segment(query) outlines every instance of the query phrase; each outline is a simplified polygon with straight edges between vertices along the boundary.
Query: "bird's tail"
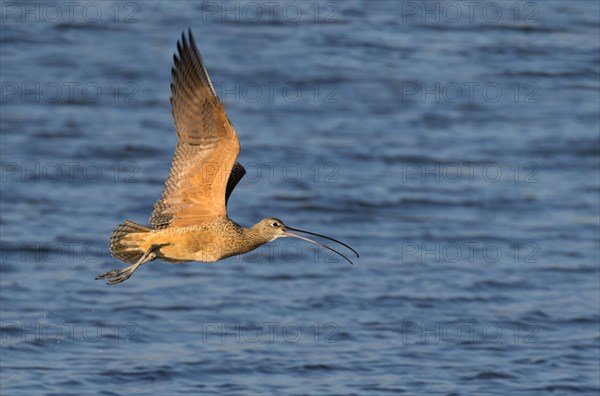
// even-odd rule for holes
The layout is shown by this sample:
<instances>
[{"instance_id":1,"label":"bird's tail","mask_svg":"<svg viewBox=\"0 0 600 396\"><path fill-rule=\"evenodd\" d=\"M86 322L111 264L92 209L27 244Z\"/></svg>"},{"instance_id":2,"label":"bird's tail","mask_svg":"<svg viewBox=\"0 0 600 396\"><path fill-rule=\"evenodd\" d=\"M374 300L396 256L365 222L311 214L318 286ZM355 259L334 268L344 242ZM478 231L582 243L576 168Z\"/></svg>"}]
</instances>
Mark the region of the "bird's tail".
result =
<instances>
[{"instance_id":1,"label":"bird's tail","mask_svg":"<svg viewBox=\"0 0 600 396\"><path fill-rule=\"evenodd\" d=\"M135 263L142 257L145 252L136 242L140 238L132 238L134 234L147 233L152 231L152 229L128 220L126 220L116 228L111 235L109 245L112 256L122 261L130 263Z\"/></svg>"}]
</instances>

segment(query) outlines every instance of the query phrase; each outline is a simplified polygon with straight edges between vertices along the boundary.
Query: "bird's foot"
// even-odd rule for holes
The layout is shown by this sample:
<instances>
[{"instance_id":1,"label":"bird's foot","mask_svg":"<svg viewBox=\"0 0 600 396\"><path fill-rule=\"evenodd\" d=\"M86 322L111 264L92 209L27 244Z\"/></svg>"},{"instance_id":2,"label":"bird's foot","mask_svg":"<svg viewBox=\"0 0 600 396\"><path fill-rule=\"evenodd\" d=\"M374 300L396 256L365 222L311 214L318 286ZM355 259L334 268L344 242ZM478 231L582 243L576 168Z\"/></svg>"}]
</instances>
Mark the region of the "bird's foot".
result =
<instances>
[{"instance_id":1,"label":"bird's foot","mask_svg":"<svg viewBox=\"0 0 600 396\"><path fill-rule=\"evenodd\" d=\"M120 283L128 279L138 267L150 261L154 260L158 255L154 252L161 247L158 245L152 245L149 250L144 253L136 263L129 266L120 270L113 270L98 276L94 279L108 279L107 284L111 285Z\"/></svg>"},{"instance_id":2,"label":"bird's foot","mask_svg":"<svg viewBox=\"0 0 600 396\"><path fill-rule=\"evenodd\" d=\"M120 270L113 270L98 276L94 279L98 280L101 279L106 279L108 280L107 284L117 284L122 282L126 280L130 277L137 267L136 265L132 265L127 267Z\"/></svg>"}]
</instances>

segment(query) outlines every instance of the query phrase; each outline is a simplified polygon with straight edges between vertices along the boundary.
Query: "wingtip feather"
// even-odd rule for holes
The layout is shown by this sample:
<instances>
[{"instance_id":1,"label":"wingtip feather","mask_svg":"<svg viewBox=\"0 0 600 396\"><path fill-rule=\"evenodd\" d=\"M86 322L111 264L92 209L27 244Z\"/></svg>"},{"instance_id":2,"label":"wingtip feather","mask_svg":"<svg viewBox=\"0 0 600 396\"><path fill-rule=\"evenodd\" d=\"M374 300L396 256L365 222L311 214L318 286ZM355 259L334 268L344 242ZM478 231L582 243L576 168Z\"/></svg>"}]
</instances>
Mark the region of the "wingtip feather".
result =
<instances>
[{"instance_id":1,"label":"wingtip feather","mask_svg":"<svg viewBox=\"0 0 600 396\"><path fill-rule=\"evenodd\" d=\"M185 32L182 32L181 36L181 40L183 48L186 49L188 48L187 40L185 36Z\"/></svg>"},{"instance_id":2,"label":"wingtip feather","mask_svg":"<svg viewBox=\"0 0 600 396\"><path fill-rule=\"evenodd\" d=\"M192 33L191 26L188 31L188 33L190 45L192 48L196 48L196 45L194 37Z\"/></svg>"}]
</instances>

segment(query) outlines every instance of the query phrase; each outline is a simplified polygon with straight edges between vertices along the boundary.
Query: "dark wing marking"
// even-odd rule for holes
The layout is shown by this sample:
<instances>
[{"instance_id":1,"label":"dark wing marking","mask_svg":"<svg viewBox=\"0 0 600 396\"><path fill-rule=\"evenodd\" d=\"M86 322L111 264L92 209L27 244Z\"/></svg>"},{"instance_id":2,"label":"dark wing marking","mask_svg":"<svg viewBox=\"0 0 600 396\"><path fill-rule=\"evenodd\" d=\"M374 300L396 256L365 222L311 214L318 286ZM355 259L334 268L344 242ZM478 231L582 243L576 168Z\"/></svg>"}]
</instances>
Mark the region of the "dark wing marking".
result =
<instances>
[{"instance_id":1,"label":"dark wing marking","mask_svg":"<svg viewBox=\"0 0 600 396\"><path fill-rule=\"evenodd\" d=\"M226 205L230 196L233 191L239 182L243 177L246 173L245 169L240 163L236 162L230 174L226 189L225 201Z\"/></svg>"}]
</instances>

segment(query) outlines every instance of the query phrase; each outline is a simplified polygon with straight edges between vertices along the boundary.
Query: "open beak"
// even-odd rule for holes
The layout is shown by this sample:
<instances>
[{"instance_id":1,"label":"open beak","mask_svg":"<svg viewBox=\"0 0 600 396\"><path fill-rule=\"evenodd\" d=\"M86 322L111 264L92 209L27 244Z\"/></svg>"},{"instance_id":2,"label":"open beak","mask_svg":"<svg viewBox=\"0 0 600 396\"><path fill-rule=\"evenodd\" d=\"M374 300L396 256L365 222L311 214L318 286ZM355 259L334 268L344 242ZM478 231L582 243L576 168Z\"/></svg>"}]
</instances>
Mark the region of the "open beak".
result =
<instances>
[{"instance_id":1,"label":"open beak","mask_svg":"<svg viewBox=\"0 0 600 396\"><path fill-rule=\"evenodd\" d=\"M287 230L308 234L327 239L340 244L354 252L358 258L359 254L352 248L348 245L342 242L332 238L319 234L293 228L292 227L284 226L283 233L285 236L292 237L306 241L325 248L339 255L351 264L354 263L341 253L325 245L313 240L306 237L291 233Z\"/></svg>"}]
</instances>

